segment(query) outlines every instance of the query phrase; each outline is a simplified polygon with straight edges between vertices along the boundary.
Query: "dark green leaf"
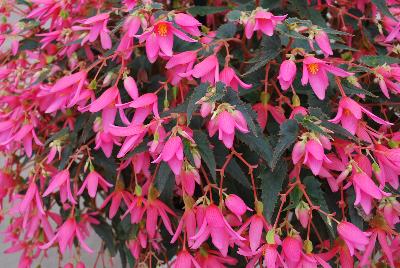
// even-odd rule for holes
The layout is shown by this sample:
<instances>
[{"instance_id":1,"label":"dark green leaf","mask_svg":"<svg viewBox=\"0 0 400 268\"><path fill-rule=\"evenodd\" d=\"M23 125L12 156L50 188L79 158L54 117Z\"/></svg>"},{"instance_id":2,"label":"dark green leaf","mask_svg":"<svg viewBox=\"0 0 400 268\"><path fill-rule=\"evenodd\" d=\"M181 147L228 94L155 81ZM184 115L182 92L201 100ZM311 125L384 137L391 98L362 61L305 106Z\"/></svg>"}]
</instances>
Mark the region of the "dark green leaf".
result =
<instances>
[{"instance_id":1,"label":"dark green leaf","mask_svg":"<svg viewBox=\"0 0 400 268\"><path fill-rule=\"evenodd\" d=\"M272 222L271 221L272 216L275 209L278 198L283 186L283 183L287 177L287 163L283 161L279 162L279 163L274 171L271 171L268 167L260 174L262 195L261 195L264 206L264 213L268 221Z\"/></svg>"},{"instance_id":2,"label":"dark green leaf","mask_svg":"<svg viewBox=\"0 0 400 268\"><path fill-rule=\"evenodd\" d=\"M155 178L155 186L161 195L165 189L170 176L172 173L172 172L170 168L166 162L161 162L159 169Z\"/></svg>"},{"instance_id":3,"label":"dark green leaf","mask_svg":"<svg viewBox=\"0 0 400 268\"><path fill-rule=\"evenodd\" d=\"M98 224L93 224L91 225L93 229L105 243L106 247L109 251L111 256L115 256L117 252L116 251L115 242L113 236L113 231L110 225L106 223L104 219L100 218L101 219L97 219L101 222Z\"/></svg>"},{"instance_id":4,"label":"dark green leaf","mask_svg":"<svg viewBox=\"0 0 400 268\"><path fill-rule=\"evenodd\" d=\"M360 58L360 62L369 66L374 67L386 64L391 65L389 64L400 63L400 59L388 56L381 55L377 56L369 56L365 55L367 56L363 56Z\"/></svg>"},{"instance_id":5,"label":"dark green leaf","mask_svg":"<svg viewBox=\"0 0 400 268\"><path fill-rule=\"evenodd\" d=\"M45 145L45 146L49 145L52 141L59 139L65 136L67 136L70 131L68 127L64 128L57 132L48 139L46 140Z\"/></svg>"},{"instance_id":6,"label":"dark green leaf","mask_svg":"<svg viewBox=\"0 0 400 268\"><path fill-rule=\"evenodd\" d=\"M204 161L208 168L214 180L216 180L216 163L214 154L212 150L207 136L204 132L200 131L194 131L194 135L193 137L199 150L200 156L201 154L202 161Z\"/></svg>"},{"instance_id":7,"label":"dark green leaf","mask_svg":"<svg viewBox=\"0 0 400 268\"><path fill-rule=\"evenodd\" d=\"M351 187L345 191L347 196L346 200L348 204L349 204L348 209L350 220L351 222L362 230L363 230L363 220L361 216L358 213L353 204L354 204L355 200L355 193L353 188Z\"/></svg>"},{"instance_id":8,"label":"dark green leaf","mask_svg":"<svg viewBox=\"0 0 400 268\"><path fill-rule=\"evenodd\" d=\"M298 135L298 131L299 129L298 124L296 120L290 119L292 120L287 120L281 124L280 129L280 137L278 143L274 149L273 158L271 163L271 167L273 170L280 159L280 158L286 149L288 149L296 140Z\"/></svg>"},{"instance_id":9,"label":"dark green leaf","mask_svg":"<svg viewBox=\"0 0 400 268\"><path fill-rule=\"evenodd\" d=\"M230 22L225 24L224 24L220 26L217 30L217 34L216 37L220 39L225 39L230 38L234 36L237 30L236 24Z\"/></svg>"},{"instance_id":10,"label":"dark green leaf","mask_svg":"<svg viewBox=\"0 0 400 268\"><path fill-rule=\"evenodd\" d=\"M398 20L391 14L391 13L387 5L387 2L384 0L371 0L371 1L383 14L384 15L389 17L396 21Z\"/></svg>"},{"instance_id":11,"label":"dark green leaf","mask_svg":"<svg viewBox=\"0 0 400 268\"><path fill-rule=\"evenodd\" d=\"M227 14L226 16L229 21L236 21L240 19L242 12L239 10L233 10L228 13Z\"/></svg>"},{"instance_id":12,"label":"dark green leaf","mask_svg":"<svg viewBox=\"0 0 400 268\"><path fill-rule=\"evenodd\" d=\"M188 124L190 123L192 116L192 115L195 110L197 105L196 102L197 102L203 97L206 95L208 87L209 87L208 83L204 83L202 84L201 84L195 88L194 88L192 93L188 99L189 99L189 101L187 107L187 120Z\"/></svg>"},{"instance_id":13,"label":"dark green leaf","mask_svg":"<svg viewBox=\"0 0 400 268\"><path fill-rule=\"evenodd\" d=\"M251 189L251 185L248 178L239 165L235 159L234 158L230 160L230 161L226 168L226 172L235 180L240 184L245 187L249 189Z\"/></svg>"},{"instance_id":14,"label":"dark green leaf","mask_svg":"<svg viewBox=\"0 0 400 268\"><path fill-rule=\"evenodd\" d=\"M209 6L193 6L188 9L188 12L194 16L204 16L217 13L223 12L229 9L227 7Z\"/></svg>"},{"instance_id":15,"label":"dark green leaf","mask_svg":"<svg viewBox=\"0 0 400 268\"><path fill-rule=\"evenodd\" d=\"M241 141L249 146L249 148L258 154L270 165L272 158L272 149L270 144L266 139L265 137L261 135L259 136L255 136L251 134L244 134L240 132L237 132L236 135Z\"/></svg>"}]
</instances>

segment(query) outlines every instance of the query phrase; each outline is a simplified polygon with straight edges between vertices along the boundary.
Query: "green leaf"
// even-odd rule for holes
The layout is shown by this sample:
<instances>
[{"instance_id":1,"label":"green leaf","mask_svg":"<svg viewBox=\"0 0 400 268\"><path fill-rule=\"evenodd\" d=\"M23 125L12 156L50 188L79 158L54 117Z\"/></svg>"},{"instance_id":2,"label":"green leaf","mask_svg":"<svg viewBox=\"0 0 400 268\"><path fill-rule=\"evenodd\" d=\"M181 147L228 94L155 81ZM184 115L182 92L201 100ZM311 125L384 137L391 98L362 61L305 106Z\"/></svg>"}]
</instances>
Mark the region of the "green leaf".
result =
<instances>
[{"instance_id":1,"label":"green leaf","mask_svg":"<svg viewBox=\"0 0 400 268\"><path fill-rule=\"evenodd\" d=\"M379 97L375 95L369 91L366 90L361 88L356 87L345 80L342 83L342 84L344 91L347 95L351 95L362 94L375 98Z\"/></svg>"},{"instance_id":2,"label":"green leaf","mask_svg":"<svg viewBox=\"0 0 400 268\"><path fill-rule=\"evenodd\" d=\"M386 64L388 65L396 63L400 63L400 59L391 57L389 56L380 55L378 56L363 56L360 58L360 62L369 66L373 67L380 66Z\"/></svg>"},{"instance_id":3,"label":"green leaf","mask_svg":"<svg viewBox=\"0 0 400 268\"><path fill-rule=\"evenodd\" d=\"M238 21L240 19L242 12L239 10L233 10L228 13L227 12L226 18L227 16L228 21Z\"/></svg>"},{"instance_id":4,"label":"green leaf","mask_svg":"<svg viewBox=\"0 0 400 268\"><path fill-rule=\"evenodd\" d=\"M201 155L202 161L204 161L208 168L210 172L213 179L216 180L216 163L214 154L212 150L207 136L204 132L196 130L195 129L193 139L195 140L196 144L198 147L200 155Z\"/></svg>"},{"instance_id":5,"label":"green leaf","mask_svg":"<svg viewBox=\"0 0 400 268\"><path fill-rule=\"evenodd\" d=\"M222 12L229 10L230 9L226 7L208 6L192 6L194 7L190 7L187 11L194 16L204 16L212 14L214 14Z\"/></svg>"},{"instance_id":6,"label":"green leaf","mask_svg":"<svg viewBox=\"0 0 400 268\"><path fill-rule=\"evenodd\" d=\"M161 195L165 189L170 176L171 174L172 176L172 172L170 168L166 162L161 162L159 169L155 178L155 186Z\"/></svg>"},{"instance_id":7,"label":"green leaf","mask_svg":"<svg viewBox=\"0 0 400 268\"><path fill-rule=\"evenodd\" d=\"M231 22L230 22L225 24L224 24L220 26L217 30L217 34L216 37L220 39L225 39L230 38L234 36L237 30L237 25Z\"/></svg>"},{"instance_id":8,"label":"green leaf","mask_svg":"<svg viewBox=\"0 0 400 268\"><path fill-rule=\"evenodd\" d=\"M303 183L304 184L306 188L305 189L310 198L314 205L319 206L324 212L329 213L330 213L327 203L325 199L325 194L322 190L321 188L321 184L318 180L318 179L312 176L308 176L304 178ZM331 220L329 220L324 214L320 213L319 213L324 221L329 231L330 236L333 238L335 237L335 229L332 224Z\"/></svg>"},{"instance_id":9,"label":"green leaf","mask_svg":"<svg viewBox=\"0 0 400 268\"><path fill-rule=\"evenodd\" d=\"M19 46L19 51L30 50L34 50L38 48L40 44L36 40L30 39L26 39L22 40Z\"/></svg>"},{"instance_id":10,"label":"green leaf","mask_svg":"<svg viewBox=\"0 0 400 268\"><path fill-rule=\"evenodd\" d=\"M383 14L384 15L389 17L396 21L398 20L391 14L391 13L387 5L385 0L371 0L371 1Z\"/></svg>"},{"instance_id":11,"label":"green leaf","mask_svg":"<svg viewBox=\"0 0 400 268\"><path fill-rule=\"evenodd\" d=\"M110 253L111 256L113 257L117 254L114 238L112 227L102 218L97 219L101 222L98 224L93 224L91 225L93 229L104 242L106 247Z\"/></svg>"},{"instance_id":12,"label":"green leaf","mask_svg":"<svg viewBox=\"0 0 400 268\"><path fill-rule=\"evenodd\" d=\"M66 128L63 128L57 132L48 139L46 141L44 145L46 146L48 145L53 141L59 139L64 136L67 136L70 131L68 127L64 127Z\"/></svg>"},{"instance_id":13,"label":"green leaf","mask_svg":"<svg viewBox=\"0 0 400 268\"><path fill-rule=\"evenodd\" d=\"M232 158L226 168L226 172L235 180L240 184L248 189L251 189L251 185L248 179L248 178L241 168L237 162L234 158Z\"/></svg>"},{"instance_id":14,"label":"green leaf","mask_svg":"<svg viewBox=\"0 0 400 268\"><path fill-rule=\"evenodd\" d=\"M262 157L267 163L268 164L270 164L272 159L272 149L270 144L263 135L257 136L255 136L251 134L244 134L238 131L235 135L244 143L248 145L251 150L252 150Z\"/></svg>"},{"instance_id":15,"label":"green leaf","mask_svg":"<svg viewBox=\"0 0 400 268\"><path fill-rule=\"evenodd\" d=\"M287 163L284 161L279 162L279 163L274 171L271 171L268 167L261 173L259 177L261 180L261 188L262 192L261 196L264 207L264 213L268 221L270 222L276 206L279 195L283 187L283 183L287 177Z\"/></svg>"},{"instance_id":16,"label":"green leaf","mask_svg":"<svg viewBox=\"0 0 400 268\"><path fill-rule=\"evenodd\" d=\"M289 119L291 120L287 120L281 124L280 129L280 134L279 132L280 137L278 143L274 149L274 151L271 164L271 168L274 169L280 158L286 149L287 149L296 141L298 134L299 129L297 121L293 119Z\"/></svg>"},{"instance_id":17,"label":"green leaf","mask_svg":"<svg viewBox=\"0 0 400 268\"><path fill-rule=\"evenodd\" d=\"M205 84L201 84L195 88L194 88L192 93L188 99L189 99L189 101L187 107L187 123L189 124L191 120L193 112L195 111L197 106L196 102L198 102L201 98L205 96L207 92L209 86L208 83L203 83Z\"/></svg>"},{"instance_id":18,"label":"green leaf","mask_svg":"<svg viewBox=\"0 0 400 268\"><path fill-rule=\"evenodd\" d=\"M355 200L355 193L353 188L351 186L350 188L346 190L346 196L347 196L346 200L349 205L348 208L349 215L351 223L352 223L358 227L362 230L363 230L363 220L361 216L358 213L353 204L354 204Z\"/></svg>"},{"instance_id":19,"label":"green leaf","mask_svg":"<svg viewBox=\"0 0 400 268\"><path fill-rule=\"evenodd\" d=\"M278 56L280 52L281 48L281 43L280 38L277 36L279 35L275 35L271 37L267 37L263 36L263 38L260 46L261 46L260 54L258 56L254 58L254 61L248 61L250 62L252 66L247 72L242 75L246 76L258 70L263 67L270 61Z\"/></svg>"}]
</instances>

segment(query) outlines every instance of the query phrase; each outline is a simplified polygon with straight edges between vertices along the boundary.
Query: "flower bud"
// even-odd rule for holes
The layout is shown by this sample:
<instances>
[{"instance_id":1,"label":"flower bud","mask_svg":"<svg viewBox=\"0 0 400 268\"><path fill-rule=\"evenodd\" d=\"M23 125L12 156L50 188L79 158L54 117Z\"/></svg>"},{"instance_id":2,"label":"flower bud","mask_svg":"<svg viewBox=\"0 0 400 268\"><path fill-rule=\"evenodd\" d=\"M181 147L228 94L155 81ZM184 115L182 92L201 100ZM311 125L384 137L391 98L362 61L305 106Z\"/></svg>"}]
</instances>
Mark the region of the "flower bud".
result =
<instances>
[{"instance_id":1,"label":"flower bud","mask_svg":"<svg viewBox=\"0 0 400 268\"><path fill-rule=\"evenodd\" d=\"M295 209L295 214L297 218L300 222L303 227L303 228L307 228L309 220L309 212L310 208L308 204L303 201L301 201L297 206Z\"/></svg>"}]
</instances>

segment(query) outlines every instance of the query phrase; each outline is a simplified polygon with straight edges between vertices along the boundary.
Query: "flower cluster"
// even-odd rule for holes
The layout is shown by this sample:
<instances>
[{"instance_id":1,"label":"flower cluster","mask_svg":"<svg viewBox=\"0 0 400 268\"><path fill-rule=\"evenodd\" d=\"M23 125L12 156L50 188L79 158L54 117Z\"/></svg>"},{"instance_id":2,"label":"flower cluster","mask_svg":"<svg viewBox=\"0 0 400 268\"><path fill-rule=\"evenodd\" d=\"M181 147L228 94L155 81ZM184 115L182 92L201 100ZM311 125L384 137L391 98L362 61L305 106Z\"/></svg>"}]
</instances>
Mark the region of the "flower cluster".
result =
<instances>
[{"instance_id":1,"label":"flower cluster","mask_svg":"<svg viewBox=\"0 0 400 268\"><path fill-rule=\"evenodd\" d=\"M2 155L0 174L0 219L7 227L0 233L8 247L4 253L20 253L19 268L34 267L42 262L51 248L58 248L60 266L85 268L83 254L96 261L94 267L104 266L157 267L261 267L400 267L400 205L399 201L400 149L400 15L397 1L283 1L278 5L264 1L215 1L209 6L195 6L199 1L108 0L30 1L11 1L0 4L2 19L0 25L0 151ZM91 246L87 240L96 234L101 238L100 248ZM122 262L114 263L117 253Z\"/></svg>"}]
</instances>

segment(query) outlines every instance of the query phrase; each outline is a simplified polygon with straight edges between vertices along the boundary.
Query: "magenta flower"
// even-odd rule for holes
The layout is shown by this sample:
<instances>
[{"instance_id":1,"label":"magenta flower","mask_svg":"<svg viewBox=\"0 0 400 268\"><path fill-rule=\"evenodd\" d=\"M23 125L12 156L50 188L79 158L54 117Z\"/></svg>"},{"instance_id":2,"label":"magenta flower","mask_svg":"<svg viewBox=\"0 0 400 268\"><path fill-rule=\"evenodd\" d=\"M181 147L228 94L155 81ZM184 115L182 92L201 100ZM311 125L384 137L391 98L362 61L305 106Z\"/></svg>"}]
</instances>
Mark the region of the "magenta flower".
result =
<instances>
[{"instance_id":1,"label":"magenta flower","mask_svg":"<svg viewBox=\"0 0 400 268\"><path fill-rule=\"evenodd\" d=\"M216 82L220 81L219 70L219 64L218 59L216 55L211 55L206 58L201 62L194 66L193 70L189 73L194 77L197 78L201 78L201 83L210 82L208 83L213 84Z\"/></svg>"},{"instance_id":2,"label":"magenta flower","mask_svg":"<svg viewBox=\"0 0 400 268\"><path fill-rule=\"evenodd\" d=\"M255 13L251 15L251 17L247 19L247 21L245 25L245 34L247 39L250 39L255 31L260 31L266 35L268 36L272 36L275 29L277 25L283 21L286 17L288 15L280 16L276 16L266 10L258 9Z\"/></svg>"},{"instance_id":3,"label":"magenta flower","mask_svg":"<svg viewBox=\"0 0 400 268\"><path fill-rule=\"evenodd\" d=\"M93 253L93 250L89 248L89 246L85 243L84 238L85 240L84 234L85 230L81 224L77 223L74 218L68 218L59 228L57 234L47 243L38 248L45 249L49 249L57 240L61 253L64 253L67 247L71 248L75 238L76 237L83 249L90 253Z\"/></svg>"},{"instance_id":4,"label":"magenta flower","mask_svg":"<svg viewBox=\"0 0 400 268\"><path fill-rule=\"evenodd\" d=\"M140 43L146 42L146 50L147 56L150 62L153 63L155 62L160 52L167 56L171 57L173 54L172 47L173 49L173 40L174 36L175 36L187 42L197 42L197 41L189 37L179 30L175 28L171 22L165 21L158 21L152 26L146 30L143 34L139 36Z\"/></svg>"},{"instance_id":5,"label":"magenta flower","mask_svg":"<svg viewBox=\"0 0 400 268\"><path fill-rule=\"evenodd\" d=\"M100 174L93 170L88 175L82 185L80 189L77 193L77 195L81 195L83 192L85 188L87 188L89 196L93 198L96 196L98 184L105 191L107 191L109 187L112 187L112 184L108 183Z\"/></svg>"},{"instance_id":6,"label":"magenta flower","mask_svg":"<svg viewBox=\"0 0 400 268\"><path fill-rule=\"evenodd\" d=\"M218 130L218 139L224 143L227 148L231 148L233 146L233 142L235 133L235 129L238 129L240 132L245 133L249 132L247 125L247 123L245 119L240 111L235 110L231 113L227 111L222 111L214 118L209 122L208 129L210 137L214 136L214 135Z\"/></svg>"},{"instance_id":7,"label":"magenta flower","mask_svg":"<svg viewBox=\"0 0 400 268\"><path fill-rule=\"evenodd\" d=\"M251 211L252 210L248 207L246 205L242 199L238 196L234 194L229 194L225 199L225 206L236 216L241 220L241 216L246 213L247 210Z\"/></svg>"},{"instance_id":8,"label":"magenta flower","mask_svg":"<svg viewBox=\"0 0 400 268\"><path fill-rule=\"evenodd\" d=\"M165 162L167 162L171 169L174 173L175 175L179 175L181 172L183 161L184 156L183 153L183 146L182 139L178 136L174 136L169 138L167 142L166 142L162 151L158 158L153 161L154 163L158 163L162 160Z\"/></svg>"},{"instance_id":9,"label":"magenta flower","mask_svg":"<svg viewBox=\"0 0 400 268\"><path fill-rule=\"evenodd\" d=\"M400 204L396 199L395 197L388 197L381 200L379 207L388 225L392 228L394 228L396 224L400 222Z\"/></svg>"},{"instance_id":10,"label":"magenta flower","mask_svg":"<svg viewBox=\"0 0 400 268\"><path fill-rule=\"evenodd\" d=\"M373 120L378 123L384 125L392 125L392 124L380 118L369 111L363 107L358 103L348 97L343 97L339 102L338 111L336 117L328 121L338 124L337 123L341 122L341 125L352 134L354 135L356 132L359 120L363 119L362 118L362 114L364 113Z\"/></svg>"},{"instance_id":11,"label":"magenta flower","mask_svg":"<svg viewBox=\"0 0 400 268\"><path fill-rule=\"evenodd\" d=\"M224 217L221 211L217 206L213 205L209 205L206 209L204 218L200 228L195 236L188 238L194 241L194 242L191 248L195 249L199 248L211 235L212 242L216 248L220 251L223 256L227 256L228 248L231 241L235 242L236 240L242 241L246 239L242 237L232 229Z\"/></svg>"},{"instance_id":12,"label":"magenta flower","mask_svg":"<svg viewBox=\"0 0 400 268\"><path fill-rule=\"evenodd\" d=\"M21 213L29 212L31 209L32 205L37 208L38 211L43 215L45 215L41 198L36 184L33 180L29 185L28 189L25 194L19 206L19 209Z\"/></svg>"},{"instance_id":13,"label":"magenta flower","mask_svg":"<svg viewBox=\"0 0 400 268\"><path fill-rule=\"evenodd\" d=\"M76 204L76 202L72 194L71 190L70 179L70 175L69 170L62 170L52 177L48 187L43 194L43 198L57 191L58 189L60 192L60 196L61 200L63 203L68 199L72 204Z\"/></svg>"},{"instance_id":14,"label":"magenta flower","mask_svg":"<svg viewBox=\"0 0 400 268\"><path fill-rule=\"evenodd\" d=\"M282 242L282 252L285 260L289 267L298 267L297 265L300 261L302 253L302 241L300 236L298 235L294 235L296 236L287 236Z\"/></svg>"},{"instance_id":15,"label":"magenta flower","mask_svg":"<svg viewBox=\"0 0 400 268\"><path fill-rule=\"evenodd\" d=\"M327 90L329 83L327 73L328 72L340 77L346 77L351 75L351 73L345 71L339 68L332 66L328 64L324 61L316 58L312 56L307 56L303 61L303 75L301 81L304 86L309 82L313 90L319 99L323 100L325 97L326 88Z\"/></svg>"},{"instance_id":16,"label":"magenta flower","mask_svg":"<svg viewBox=\"0 0 400 268\"><path fill-rule=\"evenodd\" d=\"M194 36L200 36L201 34L200 30L197 28L200 27L202 25L199 21L190 15L189 14L181 13L177 13L179 14L175 14L174 19L175 23L181 27L184 31Z\"/></svg>"},{"instance_id":17,"label":"magenta flower","mask_svg":"<svg viewBox=\"0 0 400 268\"><path fill-rule=\"evenodd\" d=\"M94 42L100 35L100 39L101 43L103 49L110 49L112 45L112 42L109 34L109 30L107 29L107 25L109 18L109 14L107 13L102 13L85 20L84 20L82 24L90 26L88 29L90 30L89 34L83 38L82 42L80 43L83 45L87 42Z\"/></svg>"},{"instance_id":18,"label":"magenta flower","mask_svg":"<svg viewBox=\"0 0 400 268\"><path fill-rule=\"evenodd\" d=\"M193 256L185 249L183 249L177 254L176 258L173 263L173 268L190 268L194 267L199 268L201 267L197 262Z\"/></svg>"},{"instance_id":19,"label":"magenta flower","mask_svg":"<svg viewBox=\"0 0 400 268\"><path fill-rule=\"evenodd\" d=\"M239 86L245 89L249 89L253 86L251 84L247 84L240 80L240 79L236 74L234 70L230 67L226 67L221 71L220 76L220 80L228 86L229 86L237 92L238 92L238 88Z\"/></svg>"},{"instance_id":20,"label":"magenta flower","mask_svg":"<svg viewBox=\"0 0 400 268\"><path fill-rule=\"evenodd\" d=\"M168 73L169 78L170 76L171 84L176 85L180 82L183 78L192 79L191 75L191 71L196 60L197 56L197 51L184 51L186 52L179 53L172 56L168 61L165 67L169 70Z\"/></svg>"},{"instance_id":21,"label":"magenta flower","mask_svg":"<svg viewBox=\"0 0 400 268\"><path fill-rule=\"evenodd\" d=\"M353 256L354 254L355 249L362 251L364 251L369 242L368 238L369 234L363 232L358 228L356 226L349 222L344 221L339 224L338 225L337 230L339 234L339 235L345 242L350 252L350 255Z\"/></svg>"},{"instance_id":22,"label":"magenta flower","mask_svg":"<svg viewBox=\"0 0 400 268\"><path fill-rule=\"evenodd\" d=\"M282 89L285 91L291 86L295 78L297 69L295 62L293 60L289 59L282 62L280 66L279 74L278 79Z\"/></svg>"},{"instance_id":23,"label":"magenta flower","mask_svg":"<svg viewBox=\"0 0 400 268\"><path fill-rule=\"evenodd\" d=\"M111 204L109 210L109 218L112 219L116 214L120 206L122 200L123 202L124 200L125 205L129 206L133 197L132 193L125 191L123 187L122 182L118 181L117 181L115 190L105 198L100 208L101 209L105 208L105 207L111 200Z\"/></svg>"}]
</instances>

